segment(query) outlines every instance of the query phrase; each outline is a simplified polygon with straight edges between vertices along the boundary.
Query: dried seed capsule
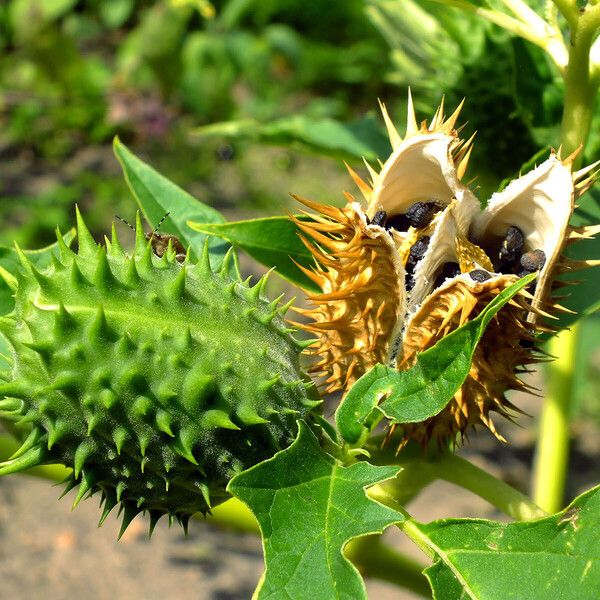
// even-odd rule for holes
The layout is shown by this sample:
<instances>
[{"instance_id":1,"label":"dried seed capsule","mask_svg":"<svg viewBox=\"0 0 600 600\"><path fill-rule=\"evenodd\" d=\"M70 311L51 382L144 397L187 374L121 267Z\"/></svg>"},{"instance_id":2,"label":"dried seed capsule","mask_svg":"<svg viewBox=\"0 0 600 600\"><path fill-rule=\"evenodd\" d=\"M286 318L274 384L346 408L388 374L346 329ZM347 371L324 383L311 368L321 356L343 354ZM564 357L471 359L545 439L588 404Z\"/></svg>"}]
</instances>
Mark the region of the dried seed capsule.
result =
<instances>
[{"instance_id":1,"label":"dried seed capsule","mask_svg":"<svg viewBox=\"0 0 600 600\"><path fill-rule=\"evenodd\" d=\"M451 279L461 274L461 272L459 264L455 262L446 262L443 266L434 283L434 288L440 287L447 279Z\"/></svg>"},{"instance_id":2,"label":"dried seed capsule","mask_svg":"<svg viewBox=\"0 0 600 600\"><path fill-rule=\"evenodd\" d=\"M370 220L370 224L382 227L385 227L386 223L387 215L386 211L377 211L374 215L372 219Z\"/></svg>"},{"instance_id":3,"label":"dried seed capsule","mask_svg":"<svg viewBox=\"0 0 600 600\"><path fill-rule=\"evenodd\" d=\"M408 210L405 215L410 225L416 228L423 228L428 226L431 222L435 214L439 209L437 204L433 201L425 202L420 201L413 204Z\"/></svg>"},{"instance_id":4,"label":"dried seed capsule","mask_svg":"<svg viewBox=\"0 0 600 600\"><path fill-rule=\"evenodd\" d=\"M407 270L412 269L416 266L418 262L422 259L426 252L429 245L430 240L430 236L422 236L413 245L410 250L408 259L407 264Z\"/></svg>"},{"instance_id":5,"label":"dried seed capsule","mask_svg":"<svg viewBox=\"0 0 600 600\"><path fill-rule=\"evenodd\" d=\"M522 255L520 259L520 264L523 269L531 273L540 270L544 266L546 259L545 252L540 249L536 249Z\"/></svg>"},{"instance_id":6,"label":"dried seed capsule","mask_svg":"<svg viewBox=\"0 0 600 600\"><path fill-rule=\"evenodd\" d=\"M469 272L470 278L475 281L481 283L490 279L492 276L489 272L482 269L476 269Z\"/></svg>"},{"instance_id":7,"label":"dried seed capsule","mask_svg":"<svg viewBox=\"0 0 600 600\"><path fill-rule=\"evenodd\" d=\"M515 226L510 226L507 230L499 251L499 257L502 262L509 263L515 261L521 253L524 245L525 238L521 230Z\"/></svg>"}]
</instances>

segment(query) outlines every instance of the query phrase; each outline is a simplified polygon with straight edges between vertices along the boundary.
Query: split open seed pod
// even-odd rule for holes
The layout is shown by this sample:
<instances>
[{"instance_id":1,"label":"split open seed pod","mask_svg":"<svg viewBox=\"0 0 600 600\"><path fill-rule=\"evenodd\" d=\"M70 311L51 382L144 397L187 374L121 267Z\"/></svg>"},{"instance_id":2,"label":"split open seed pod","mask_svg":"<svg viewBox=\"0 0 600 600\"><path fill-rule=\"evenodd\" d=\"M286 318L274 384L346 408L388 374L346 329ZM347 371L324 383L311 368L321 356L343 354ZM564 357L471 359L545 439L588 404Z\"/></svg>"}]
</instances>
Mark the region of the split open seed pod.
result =
<instances>
[{"instance_id":1,"label":"split open seed pod","mask_svg":"<svg viewBox=\"0 0 600 600\"><path fill-rule=\"evenodd\" d=\"M477 349L468 378L445 409L425 422L402 426L405 444L410 438L427 447L432 441L442 445L463 438L469 427L483 424L500 439L489 413L510 417L520 411L504 397L508 389L529 389L519 376L530 365L546 358L535 346L535 335L541 331L552 331L545 321L562 308L551 299L554 279L560 272L594 262L573 263L562 255L566 243L595 235L599 228L573 229L568 224L578 197L593 183L595 165L572 173L573 155L563 159L554 151L544 163L510 183L504 190L493 195L485 210L463 180L474 140L462 140L456 125L461 106L446 120L442 103L431 121L418 125L410 97L406 133L402 139L382 105L382 110L393 151L377 172L369 166L370 183L349 169L364 199L362 205L347 193L348 204L342 209L299 200L314 211L313 221L296 221L304 242L315 258L314 270L303 269L320 287L323 293L308 295L312 308L302 311L311 321L299 326L318 335L310 352L317 358L312 368L328 392L340 389L345 393L357 379L378 362L404 369L411 367L417 355L460 326L475 318L494 297L527 273L538 272L535 283L502 308L485 333Z\"/></svg>"}]
</instances>

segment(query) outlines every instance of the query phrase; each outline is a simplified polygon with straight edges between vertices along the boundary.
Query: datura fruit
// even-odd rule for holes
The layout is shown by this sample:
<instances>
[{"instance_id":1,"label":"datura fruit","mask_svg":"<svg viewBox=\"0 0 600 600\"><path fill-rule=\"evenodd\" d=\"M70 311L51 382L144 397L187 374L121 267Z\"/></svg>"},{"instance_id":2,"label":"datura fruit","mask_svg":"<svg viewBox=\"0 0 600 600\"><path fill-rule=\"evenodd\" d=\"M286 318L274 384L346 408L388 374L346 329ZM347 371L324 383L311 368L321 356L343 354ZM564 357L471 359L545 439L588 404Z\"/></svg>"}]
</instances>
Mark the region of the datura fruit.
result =
<instances>
[{"instance_id":1,"label":"datura fruit","mask_svg":"<svg viewBox=\"0 0 600 600\"><path fill-rule=\"evenodd\" d=\"M181 262L171 241L160 257L153 252L152 239L146 240L138 217L136 250L130 257L123 250L115 234L105 245L96 245L78 213L78 254L70 250L58 235L60 254L48 269L40 272L21 252L22 268L17 275L14 313L0 319L0 329L12 345L12 365L0 386L0 415L31 429L22 446L6 463L0 463L0 475L42 464L59 463L73 468L66 482L68 490L79 485L75 502L98 491L103 507L101 523L117 503L124 514L122 532L138 512L149 511L152 528L164 513L186 525L192 513L204 513L227 498L226 486L232 475L272 456L295 439L298 418L314 423L320 402L313 383L300 371L299 356L306 343L295 340L282 316L288 308L263 298L264 277L253 288L229 275L228 260L219 274L212 271L207 249L197 265L186 258Z\"/></svg>"},{"instance_id":2,"label":"datura fruit","mask_svg":"<svg viewBox=\"0 0 600 600\"><path fill-rule=\"evenodd\" d=\"M552 330L543 319L561 308L550 295L561 284L554 279L559 273L594 262L575 263L562 255L567 243L594 235L600 227L574 228L568 224L577 199L593 183L595 165L573 172L573 155L561 159L560 152L552 152L547 160L491 197L484 210L470 188L463 182L474 139L462 140L456 125L462 105L449 117L445 119L443 102L428 125L425 121L418 125L410 96L405 138L400 136L383 105L382 110L393 150L378 172L369 166L370 184L348 168L364 199L362 204L346 193L347 204L341 208L317 204L306 199L296 198L311 210L309 220L294 219L304 242L316 260L316 268L303 270L323 291L307 296L312 307L300 310L309 320L299 326L318 335L317 343L307 351L315 357L312 369L327 392L347 391L362 374L379 362L406 369L414 363L416 355L473 318L498 294L527 273L538 272L535 284L517 296L499 312L478 346L468 378L445 409L425 422L403 426L403 444L412 439L424 446L432 442L442 445L463 438L469 427L484 424L500 439L489 414L495 412L508 417L517 409L505 397L506 390L528 388L518 375L546 357L534 347L536 333Z\"/></svg>"}]
</instances>

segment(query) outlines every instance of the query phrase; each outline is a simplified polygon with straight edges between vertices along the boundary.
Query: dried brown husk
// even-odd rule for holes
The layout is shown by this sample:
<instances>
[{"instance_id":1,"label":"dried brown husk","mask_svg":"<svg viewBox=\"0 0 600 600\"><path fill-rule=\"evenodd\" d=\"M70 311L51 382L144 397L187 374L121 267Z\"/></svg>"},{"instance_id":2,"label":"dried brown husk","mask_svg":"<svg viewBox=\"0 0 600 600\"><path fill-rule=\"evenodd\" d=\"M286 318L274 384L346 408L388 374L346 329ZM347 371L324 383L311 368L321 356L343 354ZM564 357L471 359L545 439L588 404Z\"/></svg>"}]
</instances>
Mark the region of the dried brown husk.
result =
<instances>
[{"instance_id":1,"label":"dried brown husk","mask_svg":"<svg viewBox=\"0 0 600 600\"><path fill-rule=\"evenodd\" d=\"M369 225L359 205L351 201L341 209L298 198L299 202L316 211L309 222L292 217L300 230L310 237L300 236L316 260L317 266L313 271L300 267L322 290L322 294L308 294L308 302L313 305L310 309L295 309L310 319L309 323L294 323L300 327L317 335L317 340L308 351L316 359L311 368L313 374L322 380L322 386L327 393L347 389L361 376L376 364L389 362L394 342L402 328L405 305L404 283L405 272L391 239L383 228Z\"/></svg>"}]
</instances>

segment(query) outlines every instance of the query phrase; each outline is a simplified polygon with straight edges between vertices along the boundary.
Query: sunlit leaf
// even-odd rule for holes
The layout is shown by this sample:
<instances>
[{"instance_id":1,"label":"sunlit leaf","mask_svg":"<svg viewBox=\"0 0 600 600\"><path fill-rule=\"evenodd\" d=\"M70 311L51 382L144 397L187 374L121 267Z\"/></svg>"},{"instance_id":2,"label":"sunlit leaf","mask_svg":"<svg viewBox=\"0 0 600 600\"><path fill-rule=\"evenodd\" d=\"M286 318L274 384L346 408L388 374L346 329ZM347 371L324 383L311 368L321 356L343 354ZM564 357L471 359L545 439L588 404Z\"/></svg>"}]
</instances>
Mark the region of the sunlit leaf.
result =
<instances>
[{"instance_id":1,"label":"sunlit leaf","mask_svg":"<svg viewBox=\"0 0 600 600\"><path fill-rule=\"evenodd\" d=\"M298 228L288 217L279 216L224 223L200 223L191 221L187 224L195 231L221 238L242 249L259 262L269 267L275 267L278 274L306 290L319 292L320 288L301 271L294 261L309 268L314 264L313 258L298 236Z\"/></svg>"},{"instance_id":2,"label":"sunlit leaf","mask_svg":"<svg viewBox=\"0 0 600 600\"><path fill-rule=\"evenodd\" d=\"M368 117L348 123L342 123L328 118L314 119L300 115L263 123L251 119L213 124L196 129L195 133L204 137L225 137L229 139L248 139L259 142L279 146L291 146L306 151L342 158L375 160L388 155L390 151L389 143L376 118Z\"/></svg>"},{"instance_id":3,"label":"sunlit leaf","mask_svg":"<svg viewBox=\"0 0 600 600\"><path fill-rule=\"evenodd\" d=\"M388 526L403 520L403 515L370 499L365 492L365 488L395 476L400 468L392 466L374 466L363 461L346 467L321 449L315 436L305 424L300 421L298 437L292 445L272 458L236 476L230 483L228 489L251 508L260 525L264 546L266 571L254 597L261 599L282 599L317 598L359 600L366 597L364 584L358 572L344 556L342 550L350 539L371 533L380 532Z\"/></svg>"},{"instance_id":4,"label":"sunlit leaf","mask_svg":"<svg viewBox=\"0 0 600 600\"><path fill-rule=\"evenodd\" d=\"M564 600L596 599L600 585L600 487L596 487L580 496L566 509L558 514L528 522L504 523L480 519L447 519L425 524L414 524L422 535L421 541L436 554L435 564L425 571L437 600L453 600L460 598L475 600L511 600L553 598Z\"/></svg>"}]
</instances>

